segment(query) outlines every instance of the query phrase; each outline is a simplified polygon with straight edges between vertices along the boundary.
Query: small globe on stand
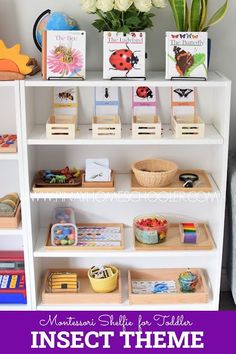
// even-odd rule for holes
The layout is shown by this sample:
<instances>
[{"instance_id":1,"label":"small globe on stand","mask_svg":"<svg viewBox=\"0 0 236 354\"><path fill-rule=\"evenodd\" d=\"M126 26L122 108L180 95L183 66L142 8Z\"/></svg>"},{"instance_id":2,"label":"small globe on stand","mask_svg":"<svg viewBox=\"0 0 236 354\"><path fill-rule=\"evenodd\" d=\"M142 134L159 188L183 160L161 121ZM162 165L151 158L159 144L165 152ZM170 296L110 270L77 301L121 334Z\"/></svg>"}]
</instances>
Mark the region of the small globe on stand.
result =
<instances>
[{"instance_id":1,"label":"small globe on stand","mask_svg":"<svg viewBox=\"0 0 236 354\"><path fill-rule=\"evenodd\" d=\"M64 30L68 31L73 30L79 30L79 26L76 20L69 16L65 13L61 12L53 12L52 14L51 10L47 10L40 14L40 15L35 22L33 30L33 35L34 41L38 49L41 51L42 47L42 36L44 31L51 30Z\"/></svg>"}]
</instances>

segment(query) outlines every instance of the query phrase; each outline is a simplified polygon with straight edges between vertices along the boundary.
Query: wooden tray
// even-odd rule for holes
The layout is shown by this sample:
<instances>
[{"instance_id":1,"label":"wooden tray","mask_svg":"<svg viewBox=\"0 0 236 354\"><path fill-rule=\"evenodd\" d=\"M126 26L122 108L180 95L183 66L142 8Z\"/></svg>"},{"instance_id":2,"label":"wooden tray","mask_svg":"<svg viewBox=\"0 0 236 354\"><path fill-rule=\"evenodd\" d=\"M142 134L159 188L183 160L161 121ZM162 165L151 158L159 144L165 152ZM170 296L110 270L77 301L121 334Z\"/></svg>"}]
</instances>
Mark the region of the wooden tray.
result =
<instances>
[{"instance_id":1,"label":"wooden tray","mask_svg":"<svg viewBox=\"0 0 236 354\"><path fill-rule=\"evenodd\" d=\"M139 184L134 174L132 172L131 177L131 191L142 192L196 192L212 192L213 188L209 179L208 175L205 171L201 170L178 170L176 175L173 181L169 186L163 187L144 187ZM183 186L183 182L179 180L179 175L184 173L193 173L198 175L199 177L199 181L195 184L193 188L184 188Z\"/></svg>"},{"instance_id":2,"label":"wooden tray","mask_svg":"<svg viewBox=\"0 0 236 354\"><path fill-rule=\"evenodd\" d=\"M83 174L82 179L82 187L85 188L96 188L96 189L101 187L102 188L114 188L114 183L115 175L113 171L112 170L111 177L111 181L105 182L86 182L85 179L85 174Z\"/></svg>"},{"instance_id":3,"label":"wooden tray","mask_svg":"<svg viewBox=\"0 0 236 354\"><path fill-rule=\"evenodd\" d=\"M194 293L182 293L180 290L178 279L180 273L186 271L186 269L140 269L138 270L130 270L128 273L129 302L131 304L151 304L186 304L207 303L209 300L209 291L203 271L204 270L198 269L191 269L191 271L199 276L199 280L198 284ZM177 292L169 294L132 294L132 286L131 282L135 280L152 281L168 281L172 280L176 281Z\"/></svg>"},{"instance_id":4,"label":"wooden tray","mask_svg":"<svg viewBox=\"0 0 236 354\"><path fill-rule=\"evenodd\" d=\"M0 153L16 153L17 151L17 141L16 141L12 144L8 146L10 147L5 148L1 146L0 147Z\"/></svg>"},{"instance_id":5,"label":"wooden tray","mask_svg":"<svg viewBox=\"0 0 236 354\"><path fill-rule=\"evenodd\" d=\"M148 245L150 244L143 244L138 241L135 237L135 232L134 235L134 243L136 251L177 251L184 250L188 251L193 250L210 250L215 248L215 244L213 238L209 229L206 224L198 224L199 231L199 235L197 244L187 244L181 242L181 236L180 231L179 224L171 224L168 229L167 237L165 242L158 244Z\"/></svg>"},{"instance_id":6,"label":"wooden tray","mask_svg":"<svg viewBox=\"0 0 236 354\"><path fill-rule=\"evenodd\" d=\"M82 182L82 176L78 177L79 178L74 178L74 183L67 183L61 184L57 183L53 184L48 183L43 180L43 175L44 171L42 170L40 171L39 171L35 178L34 183L36 187L45 188L49 188L47 187L54 188L54 189L59 187L61 188L62 186L68 188L77 187L81 186ZM60 170L52 170L51 172L54 174L60 174Z\"/></svg>"},{"instance_id":7,"label":"wooden tray","mask_svg":"<svg viewBox=\"0 0 236 354\"><path fill-rule=\"evenodd\" d=\"M87 274L88 270L84 269L53 269L47 271L43 281L42 292L42 304L48 305L55 304L90 304L114 304L122 302L121 281L121 277L119 276L118 284L118 288L114 292L110 293L96 293L92 290ZM49 293L46 291L47 287L47 281L48 277L51 272L64 272L68 271L77 273L80 283L80 290L76 293Z\"/></svg>"},{"instance_id":8,"label":"wooden tray","mask_svg":"<svg viewBox=\"0 0 236 354\"><path fill-rule=\"evenodd\" d=\"M106 247L102 246L100 247L82 246L78 245L74 246L53 246L51 242L51 226L47 235L45 249L49 251L56 251L54 252L61 251L86 251L90 250L95 251L102 251L109 250L111 251L116 250L120 250L124 249L125 245L124 236L124 225L122 224L108 223L110 224L89 223L80 223L76 225L79 226L91 227L95 226L100 227L106 226L104 227L119 227L121 230L121 245L119 246Z\"/></svg>"},{"instance_id":9,"label":"wooden tray","mask_svg":"<svg viewBox=\"0 0 236 354\"><path fill-rule=\"evenodd\" d=\"M15 215L10 217L11 216L4 216L0 217L0 228L7 229L7 228L14 229L18 228L19 225L21 221L21 205L19 202Z\"/></svg>"}]
</instances>

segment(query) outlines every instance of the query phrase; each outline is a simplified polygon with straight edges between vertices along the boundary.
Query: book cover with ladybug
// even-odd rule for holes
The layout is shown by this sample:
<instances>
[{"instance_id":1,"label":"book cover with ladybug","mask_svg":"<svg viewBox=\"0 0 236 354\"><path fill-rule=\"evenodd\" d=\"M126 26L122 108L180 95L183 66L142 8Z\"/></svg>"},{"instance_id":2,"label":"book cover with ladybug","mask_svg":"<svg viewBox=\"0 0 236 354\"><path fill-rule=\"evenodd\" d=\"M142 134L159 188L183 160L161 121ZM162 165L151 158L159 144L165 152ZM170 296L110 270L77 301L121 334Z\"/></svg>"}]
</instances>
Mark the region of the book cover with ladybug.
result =
<instances>
[{"instance_id":1,"label":"book cover with ladybug","mask_svg":"<svg viewBox=\"0 0 236 354\"><path fill-rule=\"evenodd\" d=\"M207 32L166 32L166 79L181 78L207 79L208 55L208 37Z\"/></svg>"},{"instance_id":2,"label":"book cover with ladybug","mask_svg":"<svg viewBox=\"0 0 236 354\"><path fill-rule=\"evenodd\" d=\"M104 32L104 47L103 70L103 79L120 78L141 78L145 77L145 45L146 39L145 32L132 32L129 34L125 34L117 32Z\"/></svg>"}]
</instances>

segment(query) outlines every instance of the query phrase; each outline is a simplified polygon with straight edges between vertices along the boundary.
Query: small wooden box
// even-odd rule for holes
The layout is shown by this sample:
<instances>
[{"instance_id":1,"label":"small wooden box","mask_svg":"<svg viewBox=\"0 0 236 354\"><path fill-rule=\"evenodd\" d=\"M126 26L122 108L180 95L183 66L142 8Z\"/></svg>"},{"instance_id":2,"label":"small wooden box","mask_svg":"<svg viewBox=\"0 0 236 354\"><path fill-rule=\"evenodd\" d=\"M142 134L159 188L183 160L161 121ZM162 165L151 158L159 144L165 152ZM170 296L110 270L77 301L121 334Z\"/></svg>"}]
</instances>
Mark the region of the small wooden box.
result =
<instances>
[{"instance_id":1,"label":"small wooden box","mask_svg":"<svg viewBox=\"0 0 236 354\"><path fill-rule=\"evenodd\" d=\"M92 128L92 132L93 138L113 138L120 139L121 137L121 124L120 117L111 115L112 116L97 116L93 117Z\"/></svg>"},{"instance_id":2,"label":"small wooden box","mask_svg":"<svg viewBox=\"0 0 236 354\"><path fill-rule=\"evenodd\" d=\"M160 117L158 116L147 115L144 115L140 116L133 116L132 127L132 134L133 138L161 138L161 124Z\"/></svg>"},{"instance_id":3,"label":"small wooden box","mask_svg":"<svg viewBox=\"0 0 236 354\"><path fill-rule=\"evenodd\" d=\"M82 188L112 188L114 187L115 175L113 170L111 173L111 181L103 181L105 182L100 181L86 182L85 179L85 173L83 174L82 179Z\"/></svg>"},{"instance_id":4,"label":"small wooden box","mask_svg":"<svg viewBox=\"0 0 236 354\"><path fill-rule=\"evenodd\" d=\"M172 128L172 130L176 138L204 138L205 134L205 124L202 119L198 116L193 117L191 116L172 116L171 122Z\"/></svg>"},{"instance_id":5,"label":"small wooden box","mask_svg":"<svg viewBox=\"0 0 236 354\"><path fill-rule=\"evenodd\" d=\"M52 139L60 139L64 138L73 139L75 138L76 126L76 117L71 115L58 115L56 116L50 116L46 125L46 134L47 138Z\"/></svg>"},{"instance_id":6,"label":"small wooden box","mask_svg":"<svg viewBox=\"0 0 236 354\"><path fill-rule=\"evenodd\" d=\"M92 288L88 276L88 270L84 269L55 269L47 271L47 272L44 278L42 289L42 303L47 305L54 304L101 304L114 304L122 302L121 281L121 277L119 276L118 284L118 288L114 291L110 293L95 293ZM52 293L47 291L47 283L49 274L53 272L68 272L77 273L80 284L78 292L74 293Z\"/></svg>"},{"instance_id":7,"label":"small wooden box","mask_svg":"<svg viewBox=\"0 0 236 354\"><path fill-rule=\"evenodd\" d=\"M14 229L18 228L19 225L21 221L21 205L19 202L19 204L16 211L15 215L10 217L0 216L0 228L5 229Z\"/></svg>"},{"instance_id":8,"label":"small wooden box","mask_svg":"<svg viewBox=\"0 0 236 354\"><path fill-rule=\"evenodd\" d=\"M200 269L190 269L193 273L198 275L199 281L196 287L196 291L191 293L185 293L181 292L178 280L179 274L187 270L185 269L140 269L138 270L133 270L129 271L128 276L129 300L129 304L143 304L147 305L160 304L186 304L207 303L209 300L209 291L208 287L203 271ZM132 281L176 281L176 293L142 294L134 294L132 291Z\"/></svg>"}]
</instances>

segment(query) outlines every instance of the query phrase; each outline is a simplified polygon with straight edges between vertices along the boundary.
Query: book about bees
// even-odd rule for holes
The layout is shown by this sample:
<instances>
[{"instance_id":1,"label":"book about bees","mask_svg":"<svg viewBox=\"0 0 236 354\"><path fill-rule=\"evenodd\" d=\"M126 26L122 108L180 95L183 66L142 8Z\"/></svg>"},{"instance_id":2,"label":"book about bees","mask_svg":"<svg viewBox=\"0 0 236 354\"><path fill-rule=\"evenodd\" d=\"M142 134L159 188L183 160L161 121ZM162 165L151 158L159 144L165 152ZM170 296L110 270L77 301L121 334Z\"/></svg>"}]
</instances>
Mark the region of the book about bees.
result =
<instances>
[{"instance_id":1,"label":"book about bees","mask_svg":"<svg viewBox=\"0 0 236 354\"><path fill-rule=\"evenodd\" d=\"M200 79L207 80L208 58L208 37L207 32L166 32L166 79Z\"/></svg>"},{"instance_id":2,"label":"book about bees","mask_svg":"<svg viewBox=\"0 0 236 354\"><path fill-rule=\"evenodd\" d=\"M86 73L86 33L83 31L45 31L43 34L42 61L42 68L43 78L48 80L53 79L85 79Z\"/></svg>"},{"instance_id":3,"label":"book about bees","mask_svg":"<svg viewBox=\"0 0 236 354\"><path fill-rule=\"evenodd\" d=\"M104 48L103 71L103 79L122 78L140 78L140 79L145 77L145 45L146 39L145 32L132 32L129 34L125 34L118 32L104 32Z\"/></svg>"}]
</instances>

